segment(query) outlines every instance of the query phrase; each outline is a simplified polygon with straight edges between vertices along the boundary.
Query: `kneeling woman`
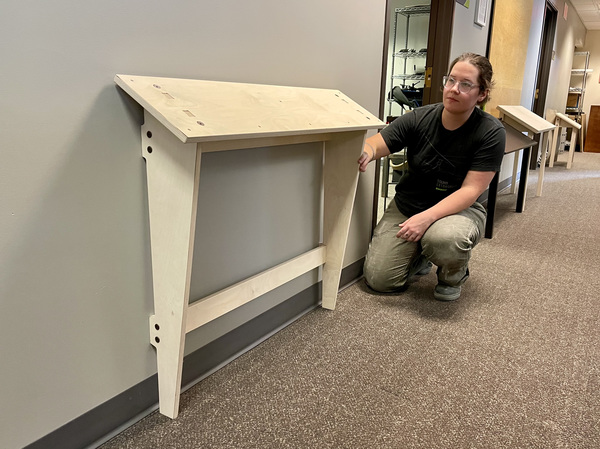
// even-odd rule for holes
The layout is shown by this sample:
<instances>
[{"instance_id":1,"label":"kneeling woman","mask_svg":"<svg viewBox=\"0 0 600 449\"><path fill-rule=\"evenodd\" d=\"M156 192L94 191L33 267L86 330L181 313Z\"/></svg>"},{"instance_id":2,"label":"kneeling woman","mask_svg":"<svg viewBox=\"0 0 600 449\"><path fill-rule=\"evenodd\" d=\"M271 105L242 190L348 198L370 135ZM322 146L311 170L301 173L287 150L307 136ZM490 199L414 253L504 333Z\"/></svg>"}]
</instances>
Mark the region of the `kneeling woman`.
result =
<instances>
[{"instance_id":1,"label":"kneeling woman","mask_svg":"<svg viewBox=\"0 0 600 449\"><path fill-rule=\"evenodd\" d=\"M492 82L493 70L487 58L471 53L465 53L452 62L448 75L443 78L443 103L420 107L399 117L378 134L368 139L358 163L360 171L365 171L369 162L406 148L408 168L397 184L395 196L375 230L367 255L364 268L365 280L372 289L382 292L400 291L406 288L408 279L413 275L426 273L433 262L437 267L438 283L434 291L434 297L439 300L451 301L460 298L461 286L469 276L468 264L472 250L483 235L486 215L485 208L475 200L485 191L502 162L505 145L505 131L502 122L479 108L488 100Z\"/></svg>"}]
</instances>

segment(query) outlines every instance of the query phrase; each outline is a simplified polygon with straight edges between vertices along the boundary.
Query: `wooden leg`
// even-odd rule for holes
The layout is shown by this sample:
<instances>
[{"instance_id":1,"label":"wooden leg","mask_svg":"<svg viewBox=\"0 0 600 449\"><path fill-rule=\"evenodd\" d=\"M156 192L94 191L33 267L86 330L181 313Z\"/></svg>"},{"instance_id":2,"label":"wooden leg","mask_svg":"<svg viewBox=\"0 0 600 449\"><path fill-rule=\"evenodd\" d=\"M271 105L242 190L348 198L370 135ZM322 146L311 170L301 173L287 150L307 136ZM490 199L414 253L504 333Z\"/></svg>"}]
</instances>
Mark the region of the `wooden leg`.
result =
<instances>
[{"instance_id":1,"label":"wooden leg","mask_svg":"<svg viewBox=\"0 0 600 449\"><path fill-rule=\"evenodd\" d=\"M517 184L517 177L519 161L519 156L520 152L516 152L514 155L513 168L512 179L511 184L510 193L513 194L516 192Z\"/></svg>"},{"instance_id":2,"label":"wooden leg","mask_svg":"<svg viewBox=\"0 0 600 449\"><path fill-rule=\"evenodd\" d=\"M323 267L322 282L322 307L333 310L335 307L352 212L359 175L357 161L362 151L366 132L356 132L345 135L341 137L324 143L324 169L323 173L324 199L323 242L326 247L326 261Z\"/></svg>"},{"instance_id":3,"label":"wooden leg","mask_svg":"<svg viewBox=\"0 0 600 449\"><path fill-rule=\"evenodd\" d=\"M567 161L567 169L570 169L573 161L575 148L577 140L577 129L573 128L572 127L572 132L571 136L569 153Z\"/></svg>"},{"instance_id":4,"label":"wooden leg","mask_svg":"<svg viewBox=\"0 0 600 449\"><path fill-rule=\"evenodd\" d=\"M558 125L559 119L557 119L556 127L552 130L552 139L550 157L549 163L549 167L553 167L556 153L556 149L558 138L559 133L560 135L560 128Z\"/></svg>"},{"instance_id":5,"label":"wooden leg","mask_svg":"<svg viewBox=\"0 0 600 449\"><path fill-rule=\"evenodd\" d=\"M546 152L549 138L548 132L543 132L540 138L540 151L541 157L540 168L537 186L536 196L542 196L543 181L545 169Z\"/></svg>"},{"instance_id":6,"label":"wooden leg","mask_svg":"<svg viewBox=\"0 0 600 449\"><path fill-rule=\"evenodd\" d=\"M155 315L150 318L150 341L156 348L157 354L160 412L171 418L178 416L185 337L186 316L189 299L190 280L193 251L201 155L196 144L184 144L146 111L142 134L142 152L146 160L150 226Z\"/></svg>"}]
</instances>

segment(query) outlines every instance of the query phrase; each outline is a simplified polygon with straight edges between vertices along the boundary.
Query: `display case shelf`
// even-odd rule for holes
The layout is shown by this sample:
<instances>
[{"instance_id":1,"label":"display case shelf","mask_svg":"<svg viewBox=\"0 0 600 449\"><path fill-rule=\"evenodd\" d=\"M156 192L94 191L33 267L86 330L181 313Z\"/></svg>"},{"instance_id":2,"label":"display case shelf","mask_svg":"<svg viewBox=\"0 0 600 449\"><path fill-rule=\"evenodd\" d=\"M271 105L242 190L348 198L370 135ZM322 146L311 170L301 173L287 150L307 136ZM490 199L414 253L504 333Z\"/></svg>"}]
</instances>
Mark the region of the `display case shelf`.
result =
<instances>
[{"instance_id":1,"label":"display case shelf","mask_svg":"<svg viewBox=\"0 0 600 449\"><path fill-rule=\"evenodd\" d=\"M430 5L417 5L413 6L405 7L395 9L395 12L407 16L426 15L430 13Z\"/></svg>"},{"instance_id":2,"label":"display case shelf","mask_svg":"<svg viewBox=\"0 0 600 449\"><path fill-rule=\"evenodd\" d=\"M593 69L572 69L571 72L572 75L580 75L589 74L593 72Z\"/></svg>"},{"instance_id":3,"label":"display case shelf","mask_svg":"<svg viewBox=\"0 0 600 449\"><path fill-rule=\"evenodd\" d=\"M425 79L425 75L423 74L401 74L399 75L394 75L393 78L394 79L411 80L420 81Z\"/></svg>"},{"instance_id":4,"label":"display case shelf","mask_svg":"<svg viewBox=\"0 0 600 449\"><path fill-rule=\"evenodd\" d=\"M393 55L396 57L402 59L409 59L413 58L426 57L427 53L427 51L404 51L400 50Z\"/></svg>"},{"instance_id":5,"label":"display case shelf","mask_svg":"<svg viewBox=\"0 0 600 449\"><path fill-rule=\"evenodd\" d=\"M583 106L586 89L587 76L594 71L589 68L590 53L586 51L582 52L574 52L573 67L571 71L571 77L570 84L565 111L566 113L574 115L575 120L580 123L583 112ZM583 57L583 63L581 60Z\"/></svg>"}]
</instances>

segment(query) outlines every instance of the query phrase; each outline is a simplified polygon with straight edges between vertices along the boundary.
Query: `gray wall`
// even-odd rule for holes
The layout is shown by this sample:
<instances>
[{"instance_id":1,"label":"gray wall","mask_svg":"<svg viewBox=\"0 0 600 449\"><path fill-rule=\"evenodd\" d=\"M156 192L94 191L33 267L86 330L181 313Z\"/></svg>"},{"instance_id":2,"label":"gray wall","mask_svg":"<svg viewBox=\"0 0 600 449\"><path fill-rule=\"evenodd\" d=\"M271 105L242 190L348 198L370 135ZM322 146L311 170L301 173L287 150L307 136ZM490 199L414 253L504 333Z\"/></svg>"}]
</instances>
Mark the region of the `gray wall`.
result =
<instances>
[{"instance_id":1,"label":"gray wall","mask_svg":"<svg viewBox=\"0 0 600 449\"><path fill-rule=\"evenodd\" d=\"M155 373L155 354L148 342L148 317L153 311L144 162L140 153L141 109L112 83L115 73L162 76L339 89L372 112L378 112L385 1L344 0L291 2L278 0L239 1L121 1L85 2L62 0L47 2L4 0L0 20L0 153L0 342L1 377L0 386L0 448L17 448L34 441ZM284 156L274 149L213 154L203 159L203 184L192 290L199 296L298 253L318 241L318 219L313 210L318 201L319 154L311 145L297 147ZM188 353L317 282L317 273L311 273L195 332L188 339ZM373 171L361 177L345 265L364 257L370 234Z\"/></svg>"},{"instance_id":2,"label":"gray wall","mask_svg":"<svg viewBox=\"0 0 600 449\"><path fill-rule=\"evenodd\" d=\"M487 10L487 22L484 27L474 23L477 1L470 1L468 8L458 3L455 4L455 10L453 26L453 30L450 59L451 61L464 52L473 52L486 56L490 22L491 1L488 1Z\"/></svg>"}]
</instances>

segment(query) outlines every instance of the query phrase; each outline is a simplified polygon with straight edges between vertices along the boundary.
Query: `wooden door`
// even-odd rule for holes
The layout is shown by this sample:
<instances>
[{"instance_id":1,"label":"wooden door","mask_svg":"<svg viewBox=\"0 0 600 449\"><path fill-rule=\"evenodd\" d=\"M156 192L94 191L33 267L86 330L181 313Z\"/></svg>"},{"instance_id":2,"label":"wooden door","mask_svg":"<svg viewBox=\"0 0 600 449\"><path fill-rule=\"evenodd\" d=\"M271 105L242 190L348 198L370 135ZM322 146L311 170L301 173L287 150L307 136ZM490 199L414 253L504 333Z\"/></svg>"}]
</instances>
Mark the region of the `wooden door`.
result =
<instances>
[{"instance_id":1,"label":"wooden door","mask_svg":"<svg viewBox=\"0 0 600 449\"><path fill-rule=\"evenodd\" d=\"M590 109L590 115L588 121L588 126L584 148L586 152L593 152L600 153L600 105L592 105Z\"/></svg>"}]
</instances>

